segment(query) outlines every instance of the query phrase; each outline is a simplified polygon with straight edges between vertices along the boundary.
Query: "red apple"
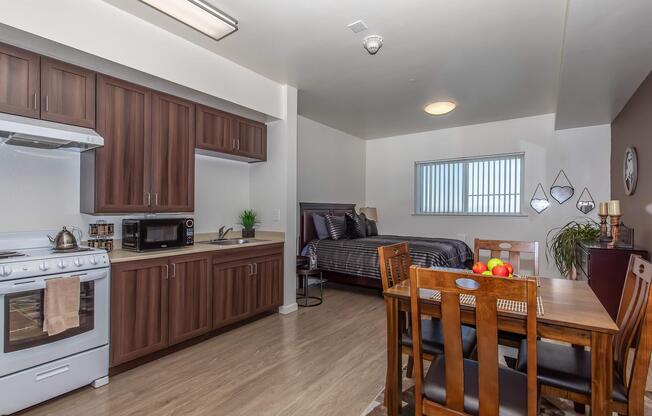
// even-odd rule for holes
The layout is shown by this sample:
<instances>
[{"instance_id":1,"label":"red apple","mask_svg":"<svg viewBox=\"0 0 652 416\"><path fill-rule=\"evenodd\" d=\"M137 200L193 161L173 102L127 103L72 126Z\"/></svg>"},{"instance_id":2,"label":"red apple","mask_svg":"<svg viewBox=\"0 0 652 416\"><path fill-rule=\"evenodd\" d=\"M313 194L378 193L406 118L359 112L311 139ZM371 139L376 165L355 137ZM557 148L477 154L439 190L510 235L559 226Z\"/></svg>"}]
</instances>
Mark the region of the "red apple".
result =
<instances>
[{"instance_id":1,"label":"red apple","mask_svg":"<svg viewBox=\"0 0 652 416\"><path fill-rule=\"evenodd\" d=\"M499 265L501 266L495 266L491 271L494 276L497 276L508 277L510 273L509 272L508 268L503 265Z\"/></svg>"},{"instance_id":2,"label":"red apple","mask_svg":"<svg viewBox=\"0 0 652 416\"><path fill-rule=\"evenodd\" d=\"M510 275L513 274L514 270L514 268L509 262L505 262L504 264L503 262L503 266L507 267L508 270Z\"/></svg>"},{"instance_id":3,"label":"red apple","mask_svg":"<svg viewBox=\"0 0 652 416\"><path fill-rule=\"evenodd\" d=\"M476 262L473 266L473 273L477 274L481 274L485 271L489 269L488 268L486 264L482 262Z\"/></svg>"}]
</instances>

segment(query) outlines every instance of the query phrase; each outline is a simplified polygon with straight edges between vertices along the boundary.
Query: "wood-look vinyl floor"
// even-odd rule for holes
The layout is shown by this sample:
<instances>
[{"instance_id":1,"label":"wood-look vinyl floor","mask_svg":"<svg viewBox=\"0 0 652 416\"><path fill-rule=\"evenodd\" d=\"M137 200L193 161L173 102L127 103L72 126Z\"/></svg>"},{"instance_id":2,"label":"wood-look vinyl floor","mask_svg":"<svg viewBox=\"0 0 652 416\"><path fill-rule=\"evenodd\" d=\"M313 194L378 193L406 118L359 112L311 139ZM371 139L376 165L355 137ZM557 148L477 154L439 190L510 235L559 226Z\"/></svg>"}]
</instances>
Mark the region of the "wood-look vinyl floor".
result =
<instances>
[{"instance_id":1,"label":"wood-look vinyl floor","mask_svg":"<svg viewBox=\"0 0 652 416\"><path fill-rule=\"evenodd\" d=\"M324 304L313 308L301 308L298 313L287 315L273 315L111 378L110 384L97 390L87 387L29 410L20 415L38 416L51 415L71 416L200 415L260 415L359 416L382 388L385 375L385 316L383 299L376 294L331 288L326 290Z\"/></svg>"}]
</instances>

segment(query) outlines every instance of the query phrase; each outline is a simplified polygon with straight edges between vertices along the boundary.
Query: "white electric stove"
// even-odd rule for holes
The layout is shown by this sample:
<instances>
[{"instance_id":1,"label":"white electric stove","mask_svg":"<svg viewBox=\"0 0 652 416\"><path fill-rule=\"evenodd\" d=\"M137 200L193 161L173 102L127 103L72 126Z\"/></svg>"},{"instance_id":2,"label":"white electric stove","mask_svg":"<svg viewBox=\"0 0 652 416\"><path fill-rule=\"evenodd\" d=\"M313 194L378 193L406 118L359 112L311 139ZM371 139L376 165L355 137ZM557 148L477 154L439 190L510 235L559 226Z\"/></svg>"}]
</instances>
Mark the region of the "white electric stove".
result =
<instances>
[{"instance_id":1,"label":"white electric stove","mask_svg":"<svg viewBox=\"0 0 652 416\"><path fill-rule=\"evenodd\" d=\"M26 233L0 233L0 397L0 415L7 415L88 384L98 387L108 382L109 346L109 324L110 264L106 251L88 248L59 252L52 250L46 232L30 232ZM44 297L46 280L71 276L80 276L80 326L50 337L43 329Z\"/></svg>"}]
</instances>

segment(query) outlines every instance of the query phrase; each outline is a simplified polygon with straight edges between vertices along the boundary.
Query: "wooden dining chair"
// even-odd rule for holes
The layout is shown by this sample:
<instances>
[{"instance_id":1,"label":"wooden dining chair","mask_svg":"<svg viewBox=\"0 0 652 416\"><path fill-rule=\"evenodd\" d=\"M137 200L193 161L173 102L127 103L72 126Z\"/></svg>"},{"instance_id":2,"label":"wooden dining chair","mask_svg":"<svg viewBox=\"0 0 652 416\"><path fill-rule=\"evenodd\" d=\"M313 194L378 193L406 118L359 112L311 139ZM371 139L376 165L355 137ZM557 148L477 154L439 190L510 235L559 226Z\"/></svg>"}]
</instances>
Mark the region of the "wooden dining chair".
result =
<instances>
[{"instance_id":1,"label":"wooden dining chair","mask_svg":"<svg viewBox=\"0 0 652 416\"><path fill-rule=\"evenodd\" d=\"M409 272L411 265L408 242L404 242L378 248L379 261L383 291L409 278ZM430 361L435 357L443 353L443 328L439 319L425 319L421 325L423 338L423 352L424 358ZM412 377L413 362L412 351L412 337L410 329L408 313L406 329L402 334L402 352L409 356L406 375ZM476 345L476 330L465 325L462 330L462 340L464 356L467 357L471 355Z\"/></svg>"},{"instance_id":2,"label":"wooden dining chair","mask_svg":"<svg viewBox=\"0 0 652 416\"><path fill-rule=\"evenodd\" d=\"M535 361L528 364L527 374L498 365L497 299L526 303L526 330L531 356L536 357L536 336L537 314L536 279L492 277L419 268L412 266L410 270L410 285L415 387L415 415L466 414L485 416L510 415L536 415L538 411L538 387ZM420 289L438 290L441 294L441 319L444 329L444 345L445 353L434 360L425 374L422 357L421 315L429 313L427 308L422 308L423 301L419 299ZM475 296L475 313L470 316L475 320L478 336L478 360L474 361L464 358L461 347L461 331L460 298L463 294Z\"/></svg>"},{"instance_id":3,"label":"wooden dining chair","mask_svg":"<svg viewBox=\"0 0 652 416\"><path fill-rule=\"evenodd\" d=\"M533 254L533 276L539 276L539 243L536 241L521 241L499 240L487 240L476 238L474 242L474 262L480 261L480 250L490 251L490 258L502 258L502 253L507 253L507 258L505 258L514 268L514 273L519 274L521 271L521 255L525 253Z\"/></svg>"},{"instance_id":4,"label":"wooden dining chair","mask_svg":"<svg viewBox=\"0 0 652 416\"><path fill-rule=\"evenodd\" d=\"M617 319L619 330L614 340L614 348L612 410L620 414L637 415L644 415L644 397L652 350L652 305L651 298L652 264L633 254L630 259ZM586 405L590 405L592 390L591 367L591 351L539 340L538 345L538 367L539 379L542 384L542 394L565 398ZM528 358L531 352L522 348L516 369L523 369L529 365ZM627 379L629 355L636 339L638 338L629 377Z\"/></svg>"}]
</instances>

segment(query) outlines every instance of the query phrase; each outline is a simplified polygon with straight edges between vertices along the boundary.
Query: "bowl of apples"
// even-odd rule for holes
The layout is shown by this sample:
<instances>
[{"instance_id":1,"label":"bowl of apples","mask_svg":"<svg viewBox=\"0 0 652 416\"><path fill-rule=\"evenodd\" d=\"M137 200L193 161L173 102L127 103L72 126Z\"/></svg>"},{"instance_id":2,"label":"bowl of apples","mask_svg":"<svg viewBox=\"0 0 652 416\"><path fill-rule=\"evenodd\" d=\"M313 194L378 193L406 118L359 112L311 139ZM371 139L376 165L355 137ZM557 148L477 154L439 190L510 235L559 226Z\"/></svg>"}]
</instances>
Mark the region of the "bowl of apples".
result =
<instances>
[{"instance_id":1,"label":"bowl of apples","mask_svg":"<svg viewBox=\"0 0 652 416\"><path fill-rule=\"evenodd\" d=\"M491 276L509 277L513 277L514 268L509 262L505 262L498 258L492 258L486 263L480 262L476 262L473 266L473 273Z\"/></svg>"}]
</instances>

